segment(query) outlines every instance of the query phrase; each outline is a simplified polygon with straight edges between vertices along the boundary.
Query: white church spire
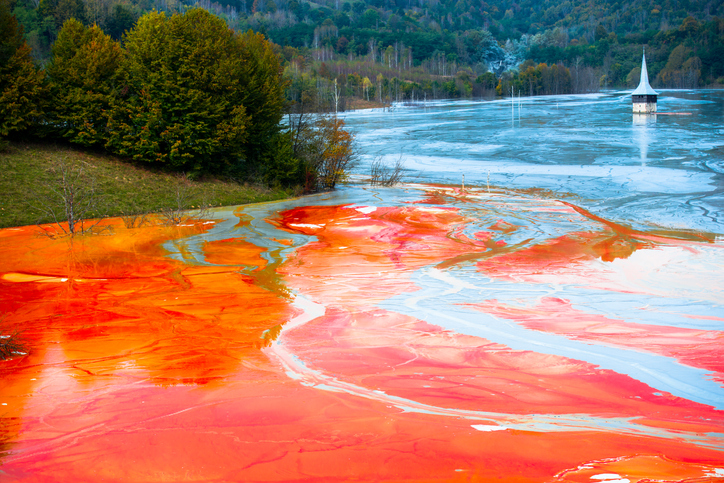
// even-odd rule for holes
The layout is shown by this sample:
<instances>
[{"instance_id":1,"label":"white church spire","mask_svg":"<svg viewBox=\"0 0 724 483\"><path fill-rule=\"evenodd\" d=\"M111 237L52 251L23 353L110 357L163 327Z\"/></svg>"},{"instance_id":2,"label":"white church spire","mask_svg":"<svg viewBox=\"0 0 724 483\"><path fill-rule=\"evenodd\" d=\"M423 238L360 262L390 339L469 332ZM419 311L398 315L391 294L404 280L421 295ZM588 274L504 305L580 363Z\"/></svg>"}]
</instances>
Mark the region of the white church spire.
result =
<instances>
[{"instance_id":1,"label":"white church spire","mask_svg":"<svg viewBox=\"0 0 724 483\"><path fill-rule=\"evenodd\" d=\"M642 62L640 82L636 90L631 95L658 95L658 93L652 89L649 83L646 63L645 54L645 50L642 57Z\"/></svg>"}]
</instances>

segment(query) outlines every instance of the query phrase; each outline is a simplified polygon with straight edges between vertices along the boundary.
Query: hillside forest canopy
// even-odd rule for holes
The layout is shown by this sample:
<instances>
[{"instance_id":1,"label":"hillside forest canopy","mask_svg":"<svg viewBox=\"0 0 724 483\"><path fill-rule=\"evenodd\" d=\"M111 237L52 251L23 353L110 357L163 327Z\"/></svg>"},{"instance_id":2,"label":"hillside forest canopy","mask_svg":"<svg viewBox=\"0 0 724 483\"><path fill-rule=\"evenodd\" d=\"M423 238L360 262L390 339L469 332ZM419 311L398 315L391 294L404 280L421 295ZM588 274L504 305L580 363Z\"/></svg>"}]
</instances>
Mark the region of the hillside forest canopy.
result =
<instances>
[{"instance_id":1,"label":"hillside forest canopy","mask_svg":"<svg viewBox=\"0 0 724 483\"><path fill-rule=\"evenodd\" d=\"M645 46L651 83L656 88L691 88L724 85L724 2L707 0L586 0L313 0L198 0L191 6L175 0L9 0L38 63L50 62L53 43L66 20L73 17L87 26L97 25L112 38L120 42L141 16L154 9L168 15L199 6L224 19L235 32L256 31L275 43L275 51L283 58L284 74L293 86L286 89L286 97L299 103L306 90L307 108L334 110L348 108L347 103L358 101L385 103L406 100L504 95L534 95L593 92L603 88L632 88L638 81L642 52Z\"/></svg>"},{"instance_id":2,"label":"hillside forest canopy","mask_svg":"<svg viewBox=\"0 0 724 483\"><path fill-rule=\"evenodd\" d=\"M193 176L220 174L281 184L300 184L311 190L335 186L354 157L353 140L336 117L312 117L308 113L335 112L362 105L383 106L398 101L441 98L580 93L636 86L640 73L641 53L645 47L653 87L691 88L724 85L724 2L685 0L609 2L605 1L411 0L225 0L225 4L199 0L192 6L173 0L0 0L0 139L17 134L63 140Z\"/></svg>"},{"instance_id":3,"label":"hillside forest canopy","mask_svg":"<svg viewBox=\"0 0 724 483\"><path fill-rule=\"evenodd\" d=\"M2 24L0 86L0 140L9 136L29 136L66 141L84 148L97 148L152 167L184 173L192 178L211 174L288 186L302 186L308 191L333 188L344 177L355 158L352 136L344 130L344 121L327 116L311 118L298 115L283 124L286 82L275 46L261 34L250 30L241 34L230 30L223 19L197 7L175 15L154 11L142 15L124 35L120 43L95 24L87 26L73 17L65 21L52 45L50 58L42 69L36 66L15 16L11 14L6 0L0 0L0 20Z\"/></svg>"}]
</instances>

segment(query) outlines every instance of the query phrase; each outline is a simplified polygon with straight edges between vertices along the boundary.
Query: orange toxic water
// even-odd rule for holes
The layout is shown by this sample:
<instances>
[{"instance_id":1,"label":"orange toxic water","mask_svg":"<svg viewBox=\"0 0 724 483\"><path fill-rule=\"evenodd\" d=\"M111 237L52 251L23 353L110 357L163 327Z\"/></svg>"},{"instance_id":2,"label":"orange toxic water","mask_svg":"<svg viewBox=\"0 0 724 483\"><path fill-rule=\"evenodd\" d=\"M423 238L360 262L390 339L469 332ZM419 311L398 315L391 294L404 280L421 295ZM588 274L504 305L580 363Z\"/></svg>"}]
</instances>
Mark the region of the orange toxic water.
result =
<instances>
[{"instance_id":1,"label":"orange toxic water","mask_svg":"<svg viewBox=\"0 0 724 483\"><path fill-rule=\"evenodd\" d=\"M24 349L0 364L0 481L346 481L683 482L724 481L724 395L719 300L724 250L707 235L628 231L575 206L530 195L419 186L407 190L401 198L371 198L365 190L282 203L244 207L181 226L152 225L130 229L115 219L106 235L50 239L31 226L0 231L0 332L16 335Z\"/></svg>"}]
</instances>

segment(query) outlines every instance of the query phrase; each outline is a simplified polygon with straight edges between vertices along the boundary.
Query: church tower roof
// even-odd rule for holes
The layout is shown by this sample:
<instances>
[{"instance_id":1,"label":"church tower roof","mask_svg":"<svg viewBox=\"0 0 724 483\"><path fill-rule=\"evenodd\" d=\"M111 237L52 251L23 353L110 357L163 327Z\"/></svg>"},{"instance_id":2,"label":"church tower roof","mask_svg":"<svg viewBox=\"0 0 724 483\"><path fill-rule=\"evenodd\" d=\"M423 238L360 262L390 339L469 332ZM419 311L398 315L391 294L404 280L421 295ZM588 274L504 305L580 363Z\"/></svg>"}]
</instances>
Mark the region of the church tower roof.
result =
<instances>
[{"instance_id":1,"label":"church tower roof","mask_svg":"<svg viewBox=\"0 0 724 483\"><path fill-rule=\"evenodd\" d=\"M652 89L649 83L646 63L645 56L645 51L642 58L642 62L640 82L636 90L631 95L658 95L658 93Z\"/></svg>"}]
</instances>

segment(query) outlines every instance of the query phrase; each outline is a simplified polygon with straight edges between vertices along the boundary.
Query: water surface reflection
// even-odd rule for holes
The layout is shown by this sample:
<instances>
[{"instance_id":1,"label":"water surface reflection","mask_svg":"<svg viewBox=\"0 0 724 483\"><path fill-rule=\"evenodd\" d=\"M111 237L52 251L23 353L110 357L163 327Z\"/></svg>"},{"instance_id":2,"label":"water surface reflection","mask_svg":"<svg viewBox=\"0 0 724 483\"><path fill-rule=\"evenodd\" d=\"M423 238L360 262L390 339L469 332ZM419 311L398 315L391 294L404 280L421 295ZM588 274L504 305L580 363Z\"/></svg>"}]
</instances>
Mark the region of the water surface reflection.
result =
<instances>
[{"instance_id":1,"label":"water surface reflection","mask_svg":"<svg viewBox=\"0 0 724 483\"><path fill-rule=\"evenodd\" d=\"M723 128L709 108L722 105L719 93L705 93L663 98L662 109L684 108L698 114L632 120L619 94L522 100L512 125L495 121L511 115L510 104L461 102L347 116L368 147L385 141L388 156L415 146L410 162L426 180L454 182L456 186L413 184L383 190L358 184L334 192L281 202L217 209L212 218L172 227L158 225L127 229L120 220L110 220L114 235L51 240L30 227L0 230L0 300L2 333L22 332L30 353L0 363L0 471L10 481L424 481L547 481L570 482L617 480L705 481L724 477L724 248L719 215L721 178L720 137L696 143L689 132L699 123L706 134ZM482 185L461 190L458 177Z\"/></svg>"},{"instance_id":2,"label":"water surface reflection","mask_svg":"<svg viewBox=\"0 0 724 483\"><path fill-rule=\"evenodd\" d=\"M582 205L601 216L639 226L652 223L665 227L722 233L724 196L724 90L680 91L663 90L659 99L659 115L645 119L633 116L629 92L568 96L549 96L521 99L516 105L511 125L511 100L481 101L443 101L434 103L396 106L391 112L357 112L346 114L345 121L357 133L366 157L358 172L365 174L369 161L379 154L392 161L402 154L410 171L422 181L460 184L463 174L467 183L484 186L488 183L505 188L536 188L575 195Z\"/></svg>"}]
</instances>

